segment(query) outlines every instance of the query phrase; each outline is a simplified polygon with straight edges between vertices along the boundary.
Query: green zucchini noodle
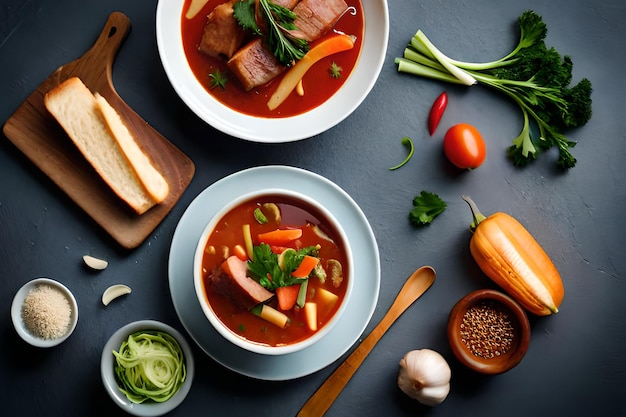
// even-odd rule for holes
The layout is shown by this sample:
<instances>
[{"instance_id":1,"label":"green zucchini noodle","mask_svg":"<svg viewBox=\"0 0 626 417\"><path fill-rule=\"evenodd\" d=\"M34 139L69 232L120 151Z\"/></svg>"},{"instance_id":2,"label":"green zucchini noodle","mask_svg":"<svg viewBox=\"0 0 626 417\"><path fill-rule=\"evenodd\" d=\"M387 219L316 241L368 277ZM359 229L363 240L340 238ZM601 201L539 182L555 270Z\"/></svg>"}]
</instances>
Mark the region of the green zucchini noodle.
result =
<instances>
[{"instance_id":1,"label":"green zucchini noodle","mask_svg":"<svg viewBox=\"0 0 626 417\"><path fill-rule=\"evenodd\" d=\"M142 403L148 400L159 402L165 402L178 392L186 379L186 367L183 352L177 341L169 334L157 331L138 331L128 336L127 340L123 341L118 352L112 352L116 359L115 368L115 373L117 377L120 391L124 393L129 400L135 403Z\"/></svg>"}]
</instances>

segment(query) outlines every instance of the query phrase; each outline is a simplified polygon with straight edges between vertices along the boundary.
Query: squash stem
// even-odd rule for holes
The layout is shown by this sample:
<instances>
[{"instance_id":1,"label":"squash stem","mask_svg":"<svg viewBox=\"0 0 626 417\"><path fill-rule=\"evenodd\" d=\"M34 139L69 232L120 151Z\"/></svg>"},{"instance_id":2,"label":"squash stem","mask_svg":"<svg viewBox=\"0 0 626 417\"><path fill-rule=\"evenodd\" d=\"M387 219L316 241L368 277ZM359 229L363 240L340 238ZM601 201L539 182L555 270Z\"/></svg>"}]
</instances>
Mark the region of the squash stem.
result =
<instances>
[{"instance_id":1,"label":"squash stem","mask_svg":"<svg viewBox=\"0 0 626 417\"><path fill-rule=\"evenodd\" d=\"M479 210L477 206L474 202L469 196L463 195L462 197L464 201L466 201L470 207L473 217L473 221L470 226L470 230L473 232L482 221L486 220L486 216L483 215Z\"/></svg>"}]
</instances>

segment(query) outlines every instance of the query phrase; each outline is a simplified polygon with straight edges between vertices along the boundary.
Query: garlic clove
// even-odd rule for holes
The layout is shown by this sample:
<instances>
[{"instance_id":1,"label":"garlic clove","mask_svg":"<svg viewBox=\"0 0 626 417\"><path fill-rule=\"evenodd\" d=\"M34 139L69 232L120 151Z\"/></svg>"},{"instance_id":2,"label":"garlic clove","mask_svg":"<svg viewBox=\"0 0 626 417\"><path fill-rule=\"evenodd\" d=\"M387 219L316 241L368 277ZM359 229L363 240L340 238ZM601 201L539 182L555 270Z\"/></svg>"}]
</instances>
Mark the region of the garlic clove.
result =
<instances>
[{"instance_id":1,"label":"garlic clove","mask_svg":"<svg viewBox=\"0 0 626 417\"><path fill-rule=\"evenodd\" d=\"M108 264L109 263L105 260L101 259L88 255L84 255L83 258L84 263L91 268L95 270L103 270L107 268Z\"/></svg>"},{"instance_id":2,"label":"garlic clove","mask_svg":"<svg viewBox=\"0 0 626 417\"><path fill-rule=\"evenodd\" d=\"M104 292L102 296L102 303L106 306L112 301L117 298L124 295L131 293L131 288L125 285L121 284L117 284L109 287Z\"/></svg>"},{"instance_id":3,"label":"garlic clove","mask_svg":"<svg viewBox=\"0 0 626 417\"><path fill-rule=\"evenodd\" d=\"M443 402L447 397L450 391L450 384L448 383L443 385L430 387L424 387L421 392L422 404L429 406L434 406L439 404Z\"/></svg>"}]
</instances>

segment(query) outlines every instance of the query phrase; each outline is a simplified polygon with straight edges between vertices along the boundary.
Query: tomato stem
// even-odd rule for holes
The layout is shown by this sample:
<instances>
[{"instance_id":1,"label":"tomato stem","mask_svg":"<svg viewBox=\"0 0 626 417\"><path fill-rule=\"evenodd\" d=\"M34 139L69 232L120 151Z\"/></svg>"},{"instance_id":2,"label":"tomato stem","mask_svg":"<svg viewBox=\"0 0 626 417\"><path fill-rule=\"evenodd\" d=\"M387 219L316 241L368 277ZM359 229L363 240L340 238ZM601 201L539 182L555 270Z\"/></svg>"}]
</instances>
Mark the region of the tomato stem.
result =
<instances>
[{"instance_id":1,"label":"tomato stem","mask_svg":"<svg viewBox=\"0 0 626 417\"><path fill-rule=\"evenodd\" d=\"M486 220L486 216L481 213L478 208L474 201L467 195L463 195L462 197L464 201L466 201L470 207L472 213L473 221L470 226L470 231L474 231L482 221Z\"/></svg>"}]
</instances>

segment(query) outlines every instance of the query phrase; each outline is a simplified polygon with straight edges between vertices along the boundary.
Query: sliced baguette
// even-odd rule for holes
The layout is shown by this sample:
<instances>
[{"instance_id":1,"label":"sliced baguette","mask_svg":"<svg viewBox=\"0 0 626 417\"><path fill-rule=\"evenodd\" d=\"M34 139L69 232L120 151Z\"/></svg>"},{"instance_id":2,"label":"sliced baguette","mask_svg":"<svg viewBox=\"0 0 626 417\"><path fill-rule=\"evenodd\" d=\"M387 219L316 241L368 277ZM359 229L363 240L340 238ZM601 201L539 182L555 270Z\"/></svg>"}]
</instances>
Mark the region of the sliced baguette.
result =
<instances>
[{"instance_id":1,"label":"sliced baguette","mask_svg":"<svg viewBox=\"0 0 626 417\"><path fill-rule=\"evenodd\" d=\"M161 174L152 164L149 158L142 150L137 143L119 115L103 96L96 92L94 95L100 110L109 129L116 140L119 147L138 176L147 191L157 203L163 202L169 193L169 186L166 180Z\"/></svg>"},{"instance_id":2,"label":"sliced baguette","mask_svg":"<svg viewBox=\"0 0 626 417\"><path fill-rule=\"evenodd\" d=\"M138 214L143 214L161 200L152 196L143 182L122 147L128 147L129 140L140 150L132 137L118 141L104 116L104 112L111 110L119 118L115 111L110 107L103 111L97 99L78 77L72 77L47 93L44 98L44 103L49 112L53 115L86 159L112 190ZM128 154L134 154L137 152L132 150ZM116 126L115 130L124 130Z\"/></svg>"}]
</instances>

